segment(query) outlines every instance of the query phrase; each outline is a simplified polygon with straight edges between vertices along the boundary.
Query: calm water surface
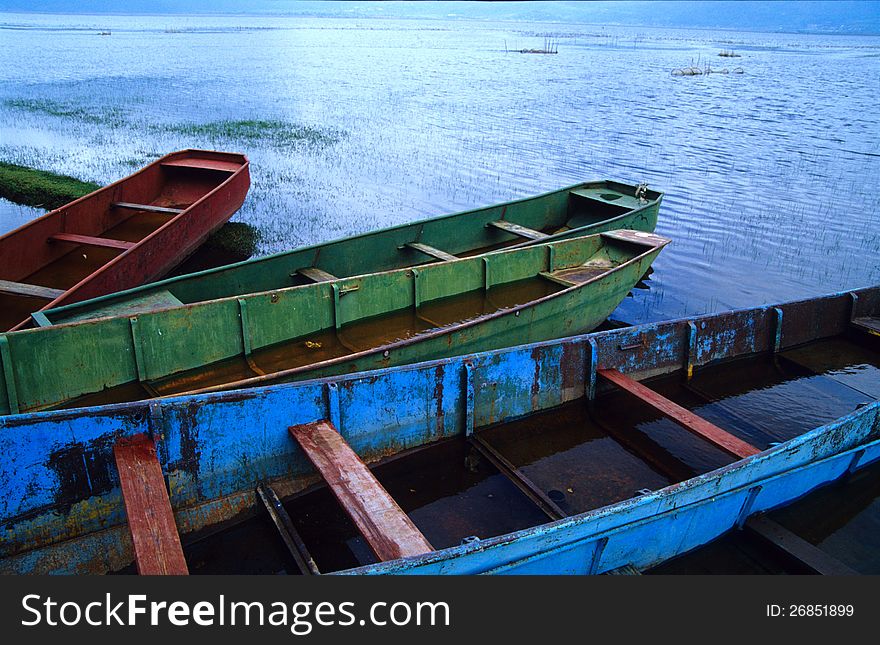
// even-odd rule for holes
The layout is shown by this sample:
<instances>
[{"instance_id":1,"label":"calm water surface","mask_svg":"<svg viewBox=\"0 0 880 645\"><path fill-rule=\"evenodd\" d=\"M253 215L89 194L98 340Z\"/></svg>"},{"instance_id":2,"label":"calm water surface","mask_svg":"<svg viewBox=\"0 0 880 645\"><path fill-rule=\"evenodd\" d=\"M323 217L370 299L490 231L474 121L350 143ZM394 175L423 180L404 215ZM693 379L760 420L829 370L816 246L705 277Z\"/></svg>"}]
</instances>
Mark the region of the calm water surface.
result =
<instances>
[{"instance_id":1,"label":"calm water surface","mask_svg":"<svg viewBox=\"0 0 880 645\"><path fill-rule=\"evenodd\" d=\"M328 18L21 15L0 12L0 158L105 183L126 175L163 153L191 146L244 151L252 161L253 187L236 219L253 223L264 233L261 252L274 252L389 225L521 197L596 177L645 182L666 194L657 231L675 241L658 259L648 287L624 302L614 317L635 323L815 295L880 282L880 117L876 99L880 74L880 38L722 32L508 22ZM693 63L743 69L743 74L673 77L669 70ZM541 47L547 34L558 40L558 56L525 55L504 50ZM0 232L21 225L21 211L0 206ZM718 58L724 49L742 53L742 58Z\"/></svg>"}]
</instances>

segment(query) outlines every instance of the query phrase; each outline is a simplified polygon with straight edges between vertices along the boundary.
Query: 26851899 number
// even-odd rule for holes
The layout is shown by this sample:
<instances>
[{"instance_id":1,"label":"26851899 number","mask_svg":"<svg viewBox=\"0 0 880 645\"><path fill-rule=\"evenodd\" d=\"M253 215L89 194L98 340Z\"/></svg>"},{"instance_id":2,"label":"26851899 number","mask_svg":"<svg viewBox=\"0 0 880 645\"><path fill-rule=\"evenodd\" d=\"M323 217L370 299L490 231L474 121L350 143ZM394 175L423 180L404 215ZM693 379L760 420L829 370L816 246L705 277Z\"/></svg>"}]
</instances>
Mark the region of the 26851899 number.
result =
<instances>
[{"instance_id":1,"label":"26851899 number","mask_svg":"<svg viewBox=\"0 0 880 645\"><path fill-rule=\"evenodd\" d=\"M854 606L850 604L792 604L787 606L783 606L776 604L769 604L766 608L768 617L850 617L854 615Z\"/></svg>"},{"instance_id":2,"label":"26851899 number","mask_svg":"<svg viewBox=\"0 0 880 645\"><path fill-rule=\"evenodd\" d=\"M809 617L818 616L827 616L831 617L838 616L852 616L854 613L854 605L849 605L805 604L807 605L789 605L789 616Z\"/></svg>"}]
</instances>

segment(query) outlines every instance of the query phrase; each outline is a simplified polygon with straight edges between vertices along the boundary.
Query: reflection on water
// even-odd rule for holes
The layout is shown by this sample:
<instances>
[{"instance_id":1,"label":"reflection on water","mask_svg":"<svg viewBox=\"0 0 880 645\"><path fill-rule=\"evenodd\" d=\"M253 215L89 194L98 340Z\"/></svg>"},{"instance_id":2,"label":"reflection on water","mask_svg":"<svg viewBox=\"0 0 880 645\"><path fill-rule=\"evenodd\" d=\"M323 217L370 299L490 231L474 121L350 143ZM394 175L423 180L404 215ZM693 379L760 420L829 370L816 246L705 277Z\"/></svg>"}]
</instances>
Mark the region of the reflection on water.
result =
<instances>
[{"instance_id":1,"label":"reflection on water","mask_svg":"<svg viewBox=\"0 0 880 645\"><path fill-rule=\"evenodd\" d=\"M22 205L14 203L4 198L0 198L0 236L8 231L23 225L29 221L43 215L46 211L42 209Z\"/></svg>"},{"instance_id":2,"label":"reflection on water","mask_svg":"<svg viewBox=\"0 0 880 645\"><path fill-rule=\"evenodd\" d=\"M808 296L879 281L880 139L875 92L880 63L880 38L747 33L478 21L257 17L4 15L0 58L19 63L0 68L0 158L108 183L171 150L192 146L244 151L252 160L253 189L236 219L253 223L263 230L262 252L277 251L415 219L520 197L595 177L646 182L666 192L658 232L675 240L655 264L650 290L640 290L622 304L615 316L633 323ZM699 57L720 68L730 63L716 53L735 48L744 74L675 78L668 72ZM539 46L545 33L558 33L559 55L539 56L505 53L504 46ZM265 121L258 125L225 127L225 122ZM19 224L0 214L0 230Z\"/></svg>"}]
</instances>

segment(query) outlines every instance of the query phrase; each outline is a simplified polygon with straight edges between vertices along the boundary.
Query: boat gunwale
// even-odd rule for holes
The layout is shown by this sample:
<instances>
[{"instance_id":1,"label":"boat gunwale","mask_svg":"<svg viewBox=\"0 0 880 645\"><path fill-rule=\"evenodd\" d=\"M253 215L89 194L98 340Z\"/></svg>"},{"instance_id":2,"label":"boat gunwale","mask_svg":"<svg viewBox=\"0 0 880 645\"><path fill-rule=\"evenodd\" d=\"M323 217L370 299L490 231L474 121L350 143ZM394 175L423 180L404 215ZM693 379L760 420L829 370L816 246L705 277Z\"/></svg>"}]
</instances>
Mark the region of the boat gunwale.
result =
<instances>
[{"instance_id":1,"label":"boat gunwale","mask_svg":"<svg viewBox=\"0 0 880 645\"><path fill-rule=\"evenodd\" d=\"M119 301L124 302L144 291L163 290L166 286L260 263L267 262L297 253L317 251L326 246L350 240L357 240L388 233L413 226L442 221L457 217L463 217L491 209L526 203L596 184L612 184L631 185L609 179L599 179L582 182L546 192L509 201L402 223L369 231L283 251L179 276L174 276L129 289L57 307L47 307L43 312L46 316L63 315L85 304L98 305L123 296ZM582 236L590 235L589 229L595 226L611 224L623 218L639 214L655 206L659 207L665 194L659 191L650 191L656 193L657 197L634 209L583 227L549 235L539 240L527 240L499 249L492 250L480 255L487 255L561 240L573 230L583 230ZM115 316L109 315L68 322L61 320L55 323L50 320L53 326L110 318ZM249 294L238 294L224 298L240 297ZM352 278L376 272L345 277ZM189 304L198 304L205 301L200 300Z\"/></svg>"},{"instance_id":2,"label":"boat gunwale","mask_svg":"<svg viewBox=\"0 0 880 645\"><path fill-rule=\"evenodd\" d=\"M38 311L46 313L54 304L66 299L92 280L109 271L125 257L138 252L146 244L161 232L175 224L181 219L189 215L191 211L217 192L239 178L241 174L249 168L249 159L242 153L188 148L164 155L134 173L130 174L28 222L20 227L0 236L0 243L45 219L58 216L73 205L86 202L98 194L110 191L135 177L147 172L172 158L179 157L193 157L195 153L208 153L240 158L242 162L237 170L232 172L216 186L204 194L197 200L181 211L129 248L123 251L70 287L61 295L52 300ZM28 323L28 318L18 323L5 333L16 331L23 331L22 327ZM73 306L80 303L74 302L62 306ZM107 294L101 298L115 295L116 294Z\"/></svg>"}]
</instances>

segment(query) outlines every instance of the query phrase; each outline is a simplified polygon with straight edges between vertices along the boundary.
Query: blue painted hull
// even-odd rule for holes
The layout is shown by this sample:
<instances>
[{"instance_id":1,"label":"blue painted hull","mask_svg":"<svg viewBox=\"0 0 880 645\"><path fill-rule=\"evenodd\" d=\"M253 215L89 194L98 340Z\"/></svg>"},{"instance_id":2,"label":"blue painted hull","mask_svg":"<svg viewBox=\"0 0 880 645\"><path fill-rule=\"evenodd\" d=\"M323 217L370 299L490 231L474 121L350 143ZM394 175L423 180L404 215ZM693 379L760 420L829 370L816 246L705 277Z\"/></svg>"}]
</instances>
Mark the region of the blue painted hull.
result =
<instances>
[{"instance_id":1,"label":"blue painted hull","mask_svg":"<svg viewBox=\"0 0 880 645\"><path fill-rule=\"evenodd\" d=\"M594 395L597 368L615 368L637 378L697 368L722 359L771 351L846 332L851 316L880 310L880 287L812 300L624 329L370 373L249 390L90 408L0 417L0 573L96 573L119 569L133 560L111 447L119 438L145 432L155 437L178 528L183 536L255 512L254 486L268 481L283 498L318 481L313 470L286 430L289 426L328 418L364 460L371 463L397 452ZM749 458L648 495L524 531L419 557L355 569L352 573L598 573L627 564L643 567L660 562L717 537L751 513L784 504L880 457L880 404L874 403L846 417Z\"/></svg>"}]
</instances>

